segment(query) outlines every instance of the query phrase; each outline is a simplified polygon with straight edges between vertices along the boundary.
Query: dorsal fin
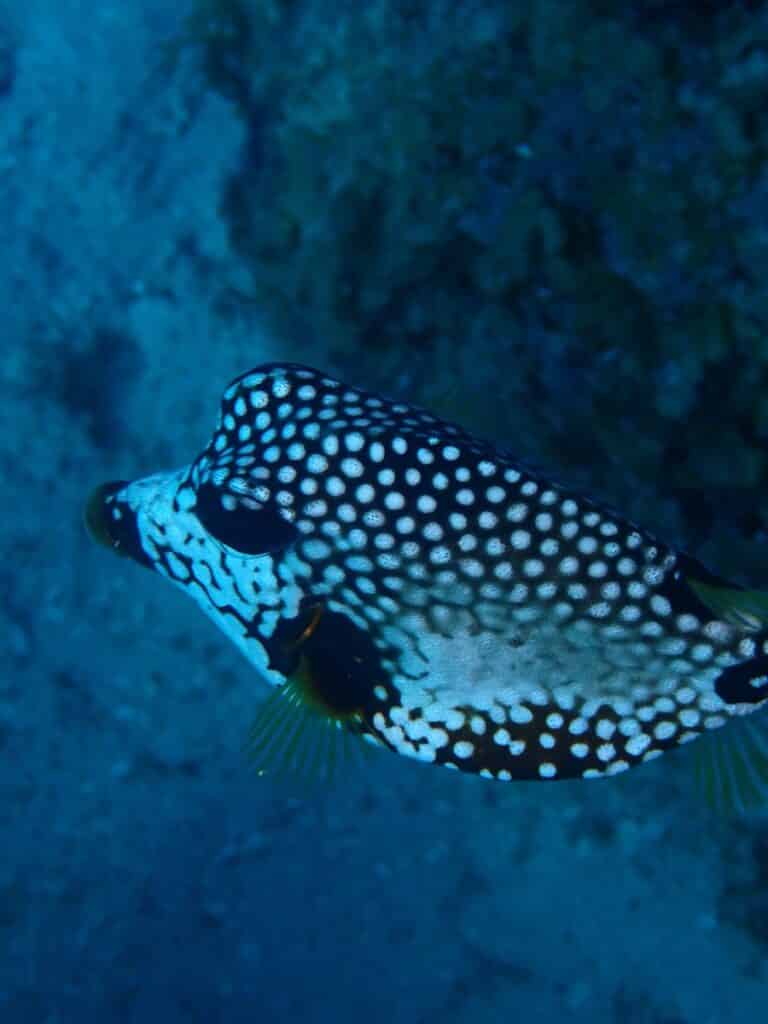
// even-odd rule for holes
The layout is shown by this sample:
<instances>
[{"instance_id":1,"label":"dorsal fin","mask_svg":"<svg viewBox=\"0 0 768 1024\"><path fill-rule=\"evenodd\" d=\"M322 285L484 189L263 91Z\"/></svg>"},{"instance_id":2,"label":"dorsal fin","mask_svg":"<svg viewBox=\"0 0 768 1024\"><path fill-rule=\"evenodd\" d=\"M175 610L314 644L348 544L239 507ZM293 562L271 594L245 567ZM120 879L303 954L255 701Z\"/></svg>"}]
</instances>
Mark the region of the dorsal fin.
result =
<instances>
[{"instance_id":1,"label":"dorsal fin","mask_svg":"<svg viewBox=\"0 0 768 1024\"><path fill-rule=\"evenodd\" d=\"M692 590L712 613L737 628L747 632L758 632L768 627L768 593L734 587L714 585L689 577L687 581Z\"/></svg>"}]
</instances>

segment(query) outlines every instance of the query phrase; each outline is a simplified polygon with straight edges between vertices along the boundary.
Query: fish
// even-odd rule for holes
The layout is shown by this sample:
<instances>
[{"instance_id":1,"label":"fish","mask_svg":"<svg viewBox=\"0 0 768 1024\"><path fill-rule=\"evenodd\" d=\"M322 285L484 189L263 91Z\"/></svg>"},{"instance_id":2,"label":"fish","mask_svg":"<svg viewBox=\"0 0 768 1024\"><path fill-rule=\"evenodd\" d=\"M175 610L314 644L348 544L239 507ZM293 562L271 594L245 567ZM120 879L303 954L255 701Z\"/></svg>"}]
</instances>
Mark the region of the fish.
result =
<instances>
[{"instance_id":1,"label":"fish","mask_svg":"<svg viewBox=\"0 0 768 1024\"><path fill-rule=\"evenodd\" d=\"M267 774L278 765L317 771L342 762L351 748L382 747L406 757L502 781L582 779L616 775L728 725L734 742L716 749L700 773L713 801L759 805L768 785L768 736L761 711L768 702L768 596L724 581L695 559L600 505L531 471L500 447L414 405L350 386L319 370L293 363L268 363L236 377L225 390L210 443L188 466L138 479L103 483L89 497L84 516L91 535L104 546L160 574L190 595L236 646L271 689L260 703L248 743L259 773Z\"/></svg>"}]
</instances>

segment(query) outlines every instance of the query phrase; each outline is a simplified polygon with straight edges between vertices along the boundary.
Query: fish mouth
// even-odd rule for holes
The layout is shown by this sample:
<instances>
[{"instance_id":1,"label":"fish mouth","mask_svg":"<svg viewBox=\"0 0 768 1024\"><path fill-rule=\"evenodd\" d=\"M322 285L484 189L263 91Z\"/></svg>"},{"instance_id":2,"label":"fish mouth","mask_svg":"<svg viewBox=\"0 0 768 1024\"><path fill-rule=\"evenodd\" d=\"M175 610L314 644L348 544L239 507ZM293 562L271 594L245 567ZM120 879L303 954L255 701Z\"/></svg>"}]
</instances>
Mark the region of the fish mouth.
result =
<instances>
[{"instance_id":1,"label":"fish mouth","mask_svg":"<svg viewBox=\"0 0 768 1024\"><path fill-rule=\"evenodd\" d=\"M128 481L115 481L102 484L93 490L87 500L83 512L85 527L90 536L99 544L119 554L126 554L119 532L115 528L117 524L108 513L108 500L128 485Z\"/></svg>"}]
</instances>

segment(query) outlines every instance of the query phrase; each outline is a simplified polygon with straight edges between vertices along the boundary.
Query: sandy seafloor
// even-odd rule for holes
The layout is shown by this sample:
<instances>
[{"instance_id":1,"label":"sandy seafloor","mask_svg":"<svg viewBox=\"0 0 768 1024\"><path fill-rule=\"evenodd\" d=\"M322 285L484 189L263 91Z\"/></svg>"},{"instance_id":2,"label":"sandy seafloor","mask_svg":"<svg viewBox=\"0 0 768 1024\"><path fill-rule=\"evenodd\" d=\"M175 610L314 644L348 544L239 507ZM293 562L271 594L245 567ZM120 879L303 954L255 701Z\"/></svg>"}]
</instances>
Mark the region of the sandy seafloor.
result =
<instances>
[{"instance_id":1,"label":"sandy seafloor","mask_svg":"<svg viewBox=\"0 0 768 1024\"><path fill-rule=\"evenodd\" d=\"M265 336L256 315L232 322L213 313L212 281L237 283L239 268L216 210L220 184L237 157L242 134L231 110L182 68L171 82L155 72L161 40L175 29L185 7L152 0L121 4L55 0L4 0L0 14L16 45L13 86L0 100L0 221L3 239L0 446L2 502L0 740L0 1020L4 1024L343 1022L418 1024L425 1022L567 1021L576 1024L738 1024L768 1019L767 843L756 822L731 824L711 815L692 790L689 751L608 782L519 786L492 784L383 755L329 792L296 793L250 774L242 752L245 725L262 692L247 666L188 601L157 578L89 543L80 521L82 501L92 484L185 463L205 441L226 379L265 359L292 357L327 366L325 353Z\"/></svg>"}]
</instances>

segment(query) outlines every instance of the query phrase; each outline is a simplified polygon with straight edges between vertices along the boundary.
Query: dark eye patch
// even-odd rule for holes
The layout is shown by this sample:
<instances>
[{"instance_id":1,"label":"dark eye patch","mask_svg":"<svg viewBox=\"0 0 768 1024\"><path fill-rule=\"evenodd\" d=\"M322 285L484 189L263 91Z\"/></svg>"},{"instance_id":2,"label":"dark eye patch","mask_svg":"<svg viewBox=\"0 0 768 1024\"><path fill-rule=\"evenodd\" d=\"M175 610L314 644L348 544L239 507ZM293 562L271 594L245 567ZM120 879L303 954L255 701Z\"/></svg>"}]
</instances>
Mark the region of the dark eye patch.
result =
<instances>
[{"instance_id":1,"label":"dark eye patch","mask_svg":"<svg viewBox=\"0 0 768 1024\"><path fill-rule=\"evenodd\" d=\"M243 554L256 555L275 552L284 549L294 543L299 535L295 527L283 517L275 507L269 504L254 510L240 503L232 510L225 508L222 503L223 491L209 483L203 483L196 489L196 502L194 513L205 528L219 542Z\"/></svg>"},{"instance_id":2,"label":"dark eye patch","mask_svg":"<svg viewBox=\"0 0 768 1024\"><path fill-rule=\"evenodd\" d=\"M768 699L768 656L759 656L724 669L715 681L715 691L721 699L730 704L756 704Z\"/></svg>"}]
</instances>

